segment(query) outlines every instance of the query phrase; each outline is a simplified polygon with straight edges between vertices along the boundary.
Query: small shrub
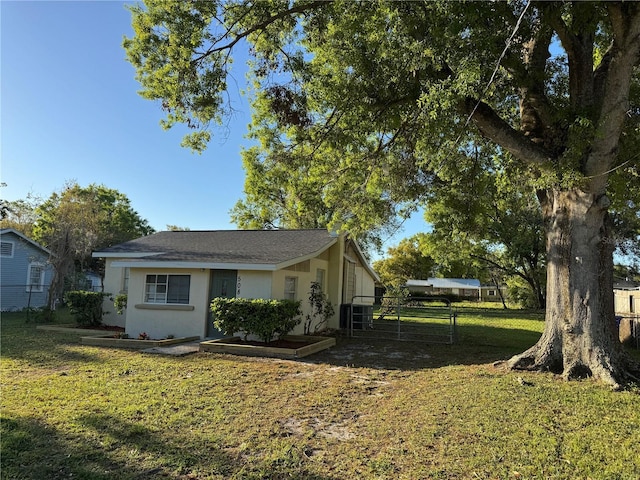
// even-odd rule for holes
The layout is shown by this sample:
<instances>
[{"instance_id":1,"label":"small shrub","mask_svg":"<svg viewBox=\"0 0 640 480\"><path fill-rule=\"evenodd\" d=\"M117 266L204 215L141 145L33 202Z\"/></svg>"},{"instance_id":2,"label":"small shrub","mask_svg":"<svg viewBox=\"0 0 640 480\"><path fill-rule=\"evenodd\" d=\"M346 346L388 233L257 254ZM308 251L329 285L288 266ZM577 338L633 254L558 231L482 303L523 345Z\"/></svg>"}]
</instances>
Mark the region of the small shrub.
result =
<instances>
[{"instance_id":1,"label":"small shrub","mask_svg":"<svg viewBox=\"0 0 640 480\"><path fill-rule=\"evenodd\" d=\"M267 300L259 299L253 300L237 298L215 298L210 305L214 318L214 326L228 335L238 332L243 333L245 341L249 335L255 335L261 340L267 343L288 333L301 321L300 302L288 300Z\"/></svg>"},{"instance_id":2,"label":"small shrub","mask_svg":"<svg viewBox=\"0 0 640 480\"><path fill-rule=\"evenodd\" d=\"M115 310L118 315L122 315L126 310L127 306L127 302L128 298L127 294L119 294L115 296L114 301L114 306Z\"/></svg>"},{"instance_id":3,"label":"small shrub","mask_svg":"<svg viewBox=\"0 0 640 480\"><path fill-rule=\"evenodd\" d=\"M391 315L395 313L398 305L406 303L410 296L410 293L408 289L404 287L389 287L381 301L380 315L382 319L386 315Z\"/></svg>"},{"instance_id":4,"label":"small shrub","mask_svg":"<svg viewBox=\"0 0 640 480\"><path fill-rule=\"evenodd\" d=\"M29 323L32 321L36 323L51 323L55 320L56 316L56 311L47 306L43 307L25 307L22 312L26 313L26 322Z\"/></svg>"},{"instance_id":5,"label":"small shrub","mask_svg":"<svg viewBox=\"0 0 640 480\"><path fill-rule=\"evenodd\" d=\"M109 295L101 292L77 291L70 291L65 294L64 299L69 308L70 313L75 317L78 324L85 326L97 326L102 323L103 309L103 299Z\"/></svg>"},{"instance_id":6,"label":"small shrub","mask_svg":"<svg viewBox=\"0 0 640 480\"><path fill-rule=\"evenodd\" d=\"M315 333L326 328L328 321L335 313L333 306L328 300L325 294L322 292L320 284L316 282L312 282L311 286L311 290L308 297L309 303L312 308L312 312L305 317L304 332L306 335L311 334L312 327L313 325L313 332Z\"/></svg>"}]
</instances>

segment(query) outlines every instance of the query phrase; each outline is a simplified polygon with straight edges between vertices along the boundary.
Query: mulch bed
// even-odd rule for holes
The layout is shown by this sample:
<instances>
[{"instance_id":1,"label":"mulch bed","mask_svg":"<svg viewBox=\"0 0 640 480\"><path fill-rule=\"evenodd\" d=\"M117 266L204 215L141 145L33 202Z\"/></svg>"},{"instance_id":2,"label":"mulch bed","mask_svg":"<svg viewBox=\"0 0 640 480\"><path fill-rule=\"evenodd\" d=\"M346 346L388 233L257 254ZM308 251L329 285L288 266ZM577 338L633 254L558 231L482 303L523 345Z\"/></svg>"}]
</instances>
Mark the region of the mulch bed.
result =
<instances>
[{"instance_id":1,"label":"mulch bed","mask_svg":"<svg viewBox=\"0 0 640 480\"><path fill-rule=\"evenodd\" d=\"M294 341L282 339L276 340L269 342L254 341L248 340L235 339L227 342L239 345L270 347L280 348L297 349L315 343L315 341Z\"/></svg>"},{"instance_id":2,"label":"mulch bed","mask_svg":"<svg viewBox=\"0 0 640 480\"><path fill-rule=\"evenodd\" d=\"M108 331L119 332L124 332L126 328L122 327L109 325L87 326L78 325L73 328L76 328L86 330Z\"/></svg>"}]
</instances>

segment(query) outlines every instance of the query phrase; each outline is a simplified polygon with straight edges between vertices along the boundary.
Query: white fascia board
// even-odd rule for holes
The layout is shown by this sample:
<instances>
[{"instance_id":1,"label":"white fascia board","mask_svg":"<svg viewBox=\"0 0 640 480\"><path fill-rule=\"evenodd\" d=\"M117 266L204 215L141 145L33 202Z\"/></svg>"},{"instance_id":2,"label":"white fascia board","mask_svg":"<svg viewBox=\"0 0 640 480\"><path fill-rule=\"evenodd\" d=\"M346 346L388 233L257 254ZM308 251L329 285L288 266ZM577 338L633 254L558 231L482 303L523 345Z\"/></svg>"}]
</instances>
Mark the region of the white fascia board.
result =
<instances>
[{"instance_id":1,"label":"white fascia board","mask_svg":"<svg viewBox=\"0 0 640 480\"><path fill-rule=\"evenodd\" d=\"M138 252L134 253L102 252L93 252L92 255L93 258L142 258L159 255L166 253L167 252Z\"/></svg>"},{"instance_id":2,"label":"white fascia board","mask_svg":"<svg viewBox=\"0 0 640 480\"><path fill-rule=\"evenodd\" d=\"M253 264L231 263L192 262L168 261L134 261L123 260L121 261L115 261L111 263L112 267L146 268L151 269L208 269L231 270L247 270L274 271L279 268L273 264Z\"/></svg>"},{"instance_id":3,"label":"white fascia board","mask_svg":"<svg viewBox=\"0 0 640 480\"><path fill-rule=\"evenodd\" d=\"M318 250L312 253L276 264L275 266L275 270L283 269L288 267L317 257L336 243L337 243L338 239L334 237L331 242L327 244Z\"/></svg>"}]
</instances>

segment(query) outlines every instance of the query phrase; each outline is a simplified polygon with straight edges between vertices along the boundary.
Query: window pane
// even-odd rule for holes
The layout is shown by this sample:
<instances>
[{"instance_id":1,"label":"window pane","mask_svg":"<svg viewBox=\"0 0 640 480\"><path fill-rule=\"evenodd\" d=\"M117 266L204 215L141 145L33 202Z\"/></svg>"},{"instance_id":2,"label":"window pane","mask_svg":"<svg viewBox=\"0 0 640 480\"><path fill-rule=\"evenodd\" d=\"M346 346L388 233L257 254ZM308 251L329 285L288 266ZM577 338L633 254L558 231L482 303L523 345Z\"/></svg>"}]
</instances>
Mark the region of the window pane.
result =
<instances>
[{"instance_id":1,"label":"window pane","mask_svg":"<svg viewBox=\"0 0 640 480\"><path fill-rule=\"evenodd\" d=\"M297 277L285 277L284 298L288 300L296 300L296 289Z\"/></svg>"},{"instance_id":2,"label":"window pane","mask_svg":"<svg viewBox=\"0 0 640 480\"><path fill-rule=\"evenodd\" d=\"M34 264L30 264L27 273L27 284L26 291L35 291L39 292L43 291L44 278L44 274L45 270L43 265Z\"/></svg>"},{"instance_id":3,"label":"window pane","mask_svg":"<svg viewBox=\"0 0 640 480\"><path fill-rule=\"evenodd\" d=\"M167 303L187 304L189 303L190 275L170 275L168 281Z\"/></svg>"},{"instance_id":4,"label":"window pane","mask_svg":"<svg viewBox=\"0 0 640 480\"><path fill-rule=\"evenodd\" d=\"M30 275L30 284L34 286L39 286L41 283L43 270L41 266L33 265L31 266Z\"/></svg>"},{"instance_id":5,"label":"window pane","mask_svg":"<svg viewBox=\"0 0 640 480\"><path fill-rule=\"evenodd\" d=\"M158 275L146 275L145 296L145 302L150 303L165 303L166 297L164 289L167 288L163 285L158 285L157 282Z\"/></svg>"},{"instance_id":6,"label":"window pane","mask_svg":"<svg viewBox=\"0 0 640 480\"><path fill-rule=\"evenodd\" d=\"M130 275L130 268L125 266L124 271L124 275L122 289L123 292L126 293L128 292L128 287ZM147 282L148 284L148 279Z\"/></svg>"},{"instance_id":7,"label":"window pane","mask_svg":"<svg viewBox=\"0 0 640 480\"><path fill-rule=\"evenodd\" d=\"M324 292L325 274L325 270L323 269L317 269L316 276L316 283L318 283L322 292Z\"/></svg>"}]
</instances>

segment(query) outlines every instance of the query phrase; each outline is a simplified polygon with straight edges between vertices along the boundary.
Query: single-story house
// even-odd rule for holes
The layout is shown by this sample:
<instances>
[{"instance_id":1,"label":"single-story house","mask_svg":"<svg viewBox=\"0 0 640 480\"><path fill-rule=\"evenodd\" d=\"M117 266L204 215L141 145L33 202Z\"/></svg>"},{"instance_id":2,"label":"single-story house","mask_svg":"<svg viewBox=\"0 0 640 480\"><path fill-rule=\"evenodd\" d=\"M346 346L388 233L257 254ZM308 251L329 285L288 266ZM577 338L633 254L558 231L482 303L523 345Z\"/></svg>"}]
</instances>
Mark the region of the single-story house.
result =
<instances>
[{"instance_id":1,"label":"single-story house","mask_svg":"<svg viewBox=\"0 0 640 480\"><path fill-rule=\"evenodd\" d=\"M481 287L480 300L484 302L501 302L503 298L507 298L508 294L506 286L502 285L498 287L494 284L482 284Z\"/></svg>"},{"instance_id":2,"label":"single-story house","mask_svg":"<svg viewBox=\"0 0 640 480\"><path fill-rule=\"evenodd\" d=\"M29 307L42 307L47 305L48 292L53 276L53 269L49 261L51 252L33 240L12 228L0 229L0 311L17 311Z\"/></svg>"},{"instance_id":3,"label":"single-story house","mask_svg":"<svg viewBox=\"0 0 640 480\"><path fill-rule=\"evenodd\" d=\"M259 230L173 231L160 232L92 253L94 257L105 258L104 292L114 294L127 293L127 308L123 315L115 314L112 302L105 300L105 323L123 326L127 334L136 337L143 331L153 338L163 338L170 335L181 336L215 337L220 335L213 325L210 313L210 302L217 297L236 297L252 299L290 299L300 301L304 316L311 311L308 298L312 281L319 283L336 313L328 323L328 328L339 328L340 305L352 303L373 304L375 282L380 280L367 262L357 243L344 235L330 234L326 230L312 229L308 230ZM292 333L302 333L302 324Z\"/></svg>"},{"instance_id":4,"label":"single-story house","mask_svg":"<svg viewBox=\"0 0 640 480\"><path fill-rule=\"evenodd\" d=\"M631 344L636 346L636 348L640 348L640 287L636 282L625 281L614 283L614 297L615 311L618 322L620 340L625 343Z\"/></svg>"},{"instance_id":5,"label":"single-story house","mask_svg":"<svg viewBox=\"0 0 640 480\"><path fill-rule=\"evenodd\" d=\"M449 278L428 278L425 280L419 280L413 279L407 280L405 285L410 292L414 294L431 296L444 295L456 295L463 298L478 300L481 298L481 284L479 280L475 279Z\"/></svg>"},{"instance_id":6,"label":"single-story house","mask_svg":"<svg viewBox=\"0 0 640 480\"><path fill-rule=\"evenodd\" d=\"M616 314L622 315L627 314L631 314L640 315L640 286L631 284L623 286L619 285L614 285L614 297Z\"/></svg>"}]
</instances>

